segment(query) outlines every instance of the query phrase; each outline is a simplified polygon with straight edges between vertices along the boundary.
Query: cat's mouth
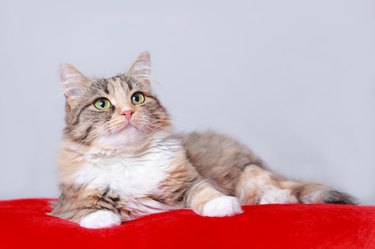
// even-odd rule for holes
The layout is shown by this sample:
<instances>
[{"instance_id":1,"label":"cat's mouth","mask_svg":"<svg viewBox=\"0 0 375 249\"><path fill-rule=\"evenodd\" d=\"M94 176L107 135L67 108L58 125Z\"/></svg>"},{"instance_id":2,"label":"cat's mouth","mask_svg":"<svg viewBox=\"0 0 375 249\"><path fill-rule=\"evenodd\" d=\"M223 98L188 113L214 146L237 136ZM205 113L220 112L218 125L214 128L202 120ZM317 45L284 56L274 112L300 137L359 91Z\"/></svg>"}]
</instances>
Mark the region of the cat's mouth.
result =
<instances>
[{"instance_id":1,"label":"cat's mouth","mask_svg":"<svg viewBox=\"0 0 375 249\"><path fill-rule=\"evenodd\" d=\"M144 138L144 134L139 127L133 124L128 124L122 123L122 124L112 128L108 133L101 136L97 142L101 147L105 147L111 149L118 147L131 149L135 146L139 146L142 142Z\"/></svg>"},{"instance_id":2,"label":"cat's mouth","mask_svg":"<svg viewBox=\"0 0 375 249\"><path fill-rule=\"evenodd\" d=\"M135 125L130 122L128 122L124 123L126 122L123 123L117 127L116 128L114 131L115 133L119 133L129 131L134 129L135 130L140 130Z\"/></svg>"}]
</instances>

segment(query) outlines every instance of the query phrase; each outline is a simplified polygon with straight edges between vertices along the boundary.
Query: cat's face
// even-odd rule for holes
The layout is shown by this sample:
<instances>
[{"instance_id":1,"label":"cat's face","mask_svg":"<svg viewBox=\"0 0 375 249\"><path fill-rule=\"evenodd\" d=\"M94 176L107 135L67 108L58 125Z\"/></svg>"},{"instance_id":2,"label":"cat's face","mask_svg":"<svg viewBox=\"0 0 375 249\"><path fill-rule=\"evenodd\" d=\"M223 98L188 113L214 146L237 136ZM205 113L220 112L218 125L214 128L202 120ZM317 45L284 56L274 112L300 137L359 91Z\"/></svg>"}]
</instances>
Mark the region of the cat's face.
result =
<instances>
[{"instance_id":1,"label":"cat's face","mask_svg":"<svg viewBox=\"0 0 375 249\"><path fill-rule=\"evenodd\" d=\"M144 52L137 59L127 73L104 79L95 79L91 80L82 75L77 69L70 65L64 65L61 67L60 74L61 83L66 97L66 127L64 131L65 136L78 143L91 146L95 146L106 149L117 149L123 147L135 147L140 146L146 142L148 138L159 131L168 130L170 126L168 114L157 98L153 95L150 85L150 60L148 52Z\"/></svg>"}]
</instances>

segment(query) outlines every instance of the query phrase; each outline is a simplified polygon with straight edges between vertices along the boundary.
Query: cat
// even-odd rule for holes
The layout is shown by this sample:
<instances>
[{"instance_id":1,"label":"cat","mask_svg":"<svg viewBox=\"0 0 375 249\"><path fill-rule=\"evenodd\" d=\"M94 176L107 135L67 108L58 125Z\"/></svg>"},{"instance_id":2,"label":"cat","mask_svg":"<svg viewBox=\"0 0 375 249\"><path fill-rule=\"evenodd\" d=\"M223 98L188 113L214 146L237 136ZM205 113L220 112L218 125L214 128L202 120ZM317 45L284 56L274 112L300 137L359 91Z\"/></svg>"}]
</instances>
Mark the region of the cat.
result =
<instances>
[{"instance_id":1,"label":"cat","mask_svg":"<svg viewBox=\"0 0 375 249\"><path fill-rule=\"evenodd\" d=\"M149 52L142 52L127 72L110 78L89 79L71 65L65 64L60 67L60 80L66 100L65 111L65 126L58 159L60 179L59 184L61 195L54 205L51 215L75 222L85 228L103 228L115 226L127 221L149 214L184 208L191 209L199 215L213 217L233 216L242 213L242 205L281 203L326 203L355 204L354 198L322 184L295 182L274 174L261 159L245 146L227 136L212 131L187 133L177 133L173 131L169 115L151 89L151 65Z\"/></svg>"}]
</instances>

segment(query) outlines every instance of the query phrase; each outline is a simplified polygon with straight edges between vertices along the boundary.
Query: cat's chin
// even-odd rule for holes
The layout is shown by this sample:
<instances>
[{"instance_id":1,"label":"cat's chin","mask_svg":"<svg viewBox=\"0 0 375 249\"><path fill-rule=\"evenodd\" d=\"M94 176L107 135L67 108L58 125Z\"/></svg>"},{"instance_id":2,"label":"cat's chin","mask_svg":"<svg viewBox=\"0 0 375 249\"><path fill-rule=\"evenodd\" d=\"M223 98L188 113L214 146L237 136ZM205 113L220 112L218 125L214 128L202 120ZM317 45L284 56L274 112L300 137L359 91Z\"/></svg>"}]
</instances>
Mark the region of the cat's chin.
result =
<instances>
[{"instance_id":1,"label":"cat's chin","mask_svg":"<svg viewBox=\"0 0 375 249\"><path fill-rule=\"evenodd\" d=\"M127 126L126 128L122 129L115 133L109 134L101 137L95 142L94 146L106 150L114 150L129 151L129 152L137 150L147 143L148 139L148 136L137 128L133 126Z\"/></svg>"}]
</instances>

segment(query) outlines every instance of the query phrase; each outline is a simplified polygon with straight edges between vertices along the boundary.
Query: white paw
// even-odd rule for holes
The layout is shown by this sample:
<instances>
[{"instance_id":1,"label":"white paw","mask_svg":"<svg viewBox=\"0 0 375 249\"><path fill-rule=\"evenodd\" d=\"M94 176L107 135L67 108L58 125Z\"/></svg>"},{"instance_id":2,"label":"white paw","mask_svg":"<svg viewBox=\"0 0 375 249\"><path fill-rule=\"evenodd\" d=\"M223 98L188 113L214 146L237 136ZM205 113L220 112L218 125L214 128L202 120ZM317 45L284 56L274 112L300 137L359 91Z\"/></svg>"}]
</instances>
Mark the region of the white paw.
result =
<instances>
[{"instance_id":1,"label":"white paw","mask_svg":"<svg viewBox=\"0 0 375 249\"><path fill-rule=\"evenodd\" d=\"M114 226L119 225L121 224L121 220L120 216L110 211L106 210L98 210L100 211L93 212L81 219L80 223L80 226L87 228L105 228Z\"/></svg>"},{"instance_id":2,"label":"white paw","mask_svg":"<svg viewBox=\"0 0 375 249\"><path fill-rule=\"evenodd\" d=\"M293 195L292 195L290 190L282 189L274 189L266 192L265 193L262 197L259 204L281 204L294 203L298 203L298 202L297 198Z\"/></svg>"},{"instance_id":3,"label":"white paw","mask_svg":"<svg viewBox=\"0 0 375 249\"><path fill-rule=\"evenodd\" d=\"M214 217L233 216L233 215L242 213L241 205L240 204L237 198L229 196L223 196L214 199L208 202L204 205L202 215L205 216Z\"/></svg>"}]
</instances>

